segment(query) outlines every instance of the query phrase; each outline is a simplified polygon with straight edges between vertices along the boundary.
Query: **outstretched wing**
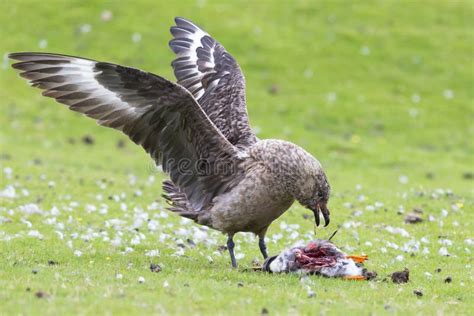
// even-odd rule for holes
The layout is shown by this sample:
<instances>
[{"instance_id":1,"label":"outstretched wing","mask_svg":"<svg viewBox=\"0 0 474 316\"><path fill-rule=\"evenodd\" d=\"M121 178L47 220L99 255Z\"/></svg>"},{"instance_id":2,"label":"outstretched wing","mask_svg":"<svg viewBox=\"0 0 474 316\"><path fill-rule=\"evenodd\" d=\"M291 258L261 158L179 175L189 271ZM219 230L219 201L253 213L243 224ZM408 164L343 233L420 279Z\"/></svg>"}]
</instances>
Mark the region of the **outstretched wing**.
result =
<instances>
[{"instance_id":1,"label":"outstretched wing","mask_svg":"<svg viewBox=\"0 0 474 316\"><path fill-rule=\"evenodd\" d=\"M172 181L184 191L195 210L199 210L206 206L217 194L230 188L239 178L238 171L231 167L232 175L227 165L235 166L239 151L222 134L209 119L189 92L183 88L165 79L150 73L114 64L62 55L39 53L13 53L8 57L20 61L12 66L21 71L20 75L28 80L33 86L44 90L42 95L54 98L59 102L68 106L71 110L79 112L97 120L99 124L119 130L129 136L131 140L140 145L153 157L158 165L162 165L164 171L169 173ZM227 167L223 172L222 164Z\"/></svg>"},{"instance_id":2,"label":"outstretched wing","mask_svg":"<svg viewBox=\"0 0 474 316\"><path fill-rule=\"evenodd\" d=\"M205 32L191 22L181 18L175 18L176 26L172 26L170 30L174 38L169 43L170 47L178 57L172 63L177 82L192 93L210 119L229 141L237 147L244 148L256 142L256 138L249 125L245 96L245 79L237 62L225 49L225 48Z\"/></svg>"}]
</instances>

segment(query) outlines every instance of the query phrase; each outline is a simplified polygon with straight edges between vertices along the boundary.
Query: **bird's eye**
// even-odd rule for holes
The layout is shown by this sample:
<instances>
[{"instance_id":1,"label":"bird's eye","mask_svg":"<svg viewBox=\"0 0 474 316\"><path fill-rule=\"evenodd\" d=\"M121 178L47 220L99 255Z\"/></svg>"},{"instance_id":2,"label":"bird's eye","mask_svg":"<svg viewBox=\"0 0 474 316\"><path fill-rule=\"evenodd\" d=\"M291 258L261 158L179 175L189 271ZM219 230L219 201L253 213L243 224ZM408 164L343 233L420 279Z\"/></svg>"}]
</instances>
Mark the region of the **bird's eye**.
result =
<instances>
[{"instance_id":1,"label":"bird's eye","mask_svg":"<svg viewBox=\"0 0 474 316\"><path fill-rule=\"evenodd\" d=\"M318 200L320 200L324 199L324 194L322 192L318 192L317 195Z\"/></svg>"}]
</instances>

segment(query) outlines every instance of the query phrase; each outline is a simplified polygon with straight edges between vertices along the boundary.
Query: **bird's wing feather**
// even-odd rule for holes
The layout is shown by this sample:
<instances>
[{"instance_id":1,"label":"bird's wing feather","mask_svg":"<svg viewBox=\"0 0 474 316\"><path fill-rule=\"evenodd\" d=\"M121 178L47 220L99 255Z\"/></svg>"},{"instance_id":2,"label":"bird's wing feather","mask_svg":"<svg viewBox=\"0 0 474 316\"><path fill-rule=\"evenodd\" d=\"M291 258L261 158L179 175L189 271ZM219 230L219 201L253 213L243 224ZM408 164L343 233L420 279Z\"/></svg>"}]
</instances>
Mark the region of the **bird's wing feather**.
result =
<instances>
[{"instance_id":1,"label":"bird's wing feather","mask_svg":"<svg viewBox=\"0 0 474 316\"><path fill-rule=\"evenodd\" d=\"M170 30L173 36L169 46L178 57L171 63L178 83L191 92L214 124L232 144L240 148L249 146L256 142L256 138L249 125L245 96L245 79L237 62L225 49L222 45L215 40L207 33L189 21L181 18L175 18L176 26L172 26Z\"/></svg>"},{"instance_id":2,"label":"bird's wing feather","mask_svg":"<svg viewBox=\"0 0 474 316\"><path fill-rule=\"evenodd\" d=\"M212 198L238 181L238 172L235 168L240 151L228 141L210 120L190 93L182 87L153 74L115 64L62 55L39 53L13 53L8 57L20 61L12 66L20 71L20 75L28 80L32 86L43 89L43 95L53 98L66 105L72 110L82 113L98 121L99 124L122 131L133 141L143 147L170 176L173 182L185 192L190 202L197 211L212 202Z\"/></svg>"}]
</instances>

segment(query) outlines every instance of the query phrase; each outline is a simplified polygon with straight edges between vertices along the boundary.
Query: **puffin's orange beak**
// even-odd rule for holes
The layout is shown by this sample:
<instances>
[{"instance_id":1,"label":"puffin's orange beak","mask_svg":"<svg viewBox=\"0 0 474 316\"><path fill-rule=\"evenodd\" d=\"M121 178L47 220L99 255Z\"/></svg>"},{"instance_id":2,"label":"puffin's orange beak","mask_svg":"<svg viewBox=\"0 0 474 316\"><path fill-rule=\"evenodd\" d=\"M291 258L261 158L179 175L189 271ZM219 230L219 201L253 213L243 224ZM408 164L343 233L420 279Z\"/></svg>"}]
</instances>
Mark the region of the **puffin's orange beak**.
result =
<instances>
[{"instance_id":1,"label":"puffin's orange beak","mask_svg":"<svg viewBox=\"0 0 474 316\"><path fill-rule=\"evenodd\" d=\"M366 278L364 276L360 275L356 275L352 276L344 276L343 279L348 280L352 280L359 281L366 280Z\"/></svg>"},{"instance_id":2,"label":"puffin's orange beak","mask_svg":"<svg viewBox=\"0 0 474 316\"><path fill-rule=\"evenodd\" d=\"M368 256L366 255L349 255L345 257L348 259L352 259L354 262L359 263L364 263L367 259L368 261Z\"/></svg>"}]
</instances>

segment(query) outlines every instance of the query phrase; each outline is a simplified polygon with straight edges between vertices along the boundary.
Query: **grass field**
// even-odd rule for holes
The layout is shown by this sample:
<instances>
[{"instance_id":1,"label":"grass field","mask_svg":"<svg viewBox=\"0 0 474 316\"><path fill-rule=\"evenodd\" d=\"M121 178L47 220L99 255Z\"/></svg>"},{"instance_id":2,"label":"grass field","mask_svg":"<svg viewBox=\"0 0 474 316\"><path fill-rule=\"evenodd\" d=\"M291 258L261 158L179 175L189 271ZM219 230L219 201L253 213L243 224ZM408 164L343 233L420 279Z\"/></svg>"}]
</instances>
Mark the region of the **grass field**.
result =
<instances>
[{"instance_id":1,"label":"grass field","mask_svg":"<svg viewBox=\"0 0 474 316\"><path fill-rule=\"evenodd\" d=\"M407 314L468 315L473 309L474 182L473 143L474 130L473 49L473 1L266 1L226 2L196 1L173 4L168 1L1 1L0 56L4 55L0 71L0 315L202 314L257 315L267 310L270 315ZM256 238L248 234L236 235L239 270L231 269L227 253L218 251L227 238L216 231L206 231L167 212L160 197L162 175L148 156L121 134L99 126L30 89L9 66L6 53L18 51L47 51L81 56L133 66L172 78L169 28L175 16L185 16L201 26L222 43L239 62L246 76L248 107L251 123L260 138L282 138L303 146L323 163L332 186L332 225L314 230L313 218L302 217L310 212L296 204L269 228L268 236L269 254L275 254L299 240L325 238L340 226L334 242L348 252L369 255L368 269L378 271L378 279L368 282L354 282L314 277L300 279L297 275L270 275L249 270L255 257L261 261ZM406 267L411 271L409 284L394 285L387 276ZM416 208L422 210L422 223L405 225L404 218ZM162 265L161 273L150 272L150 262ZM420 290L424 296L418 297L412 291Z\"/></svg>"}]
</instances>

